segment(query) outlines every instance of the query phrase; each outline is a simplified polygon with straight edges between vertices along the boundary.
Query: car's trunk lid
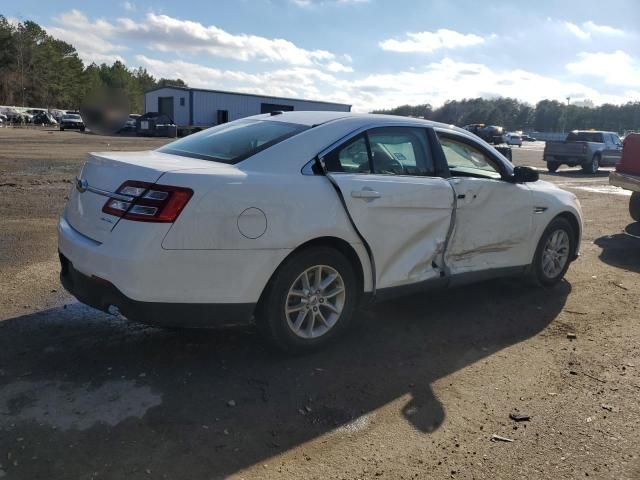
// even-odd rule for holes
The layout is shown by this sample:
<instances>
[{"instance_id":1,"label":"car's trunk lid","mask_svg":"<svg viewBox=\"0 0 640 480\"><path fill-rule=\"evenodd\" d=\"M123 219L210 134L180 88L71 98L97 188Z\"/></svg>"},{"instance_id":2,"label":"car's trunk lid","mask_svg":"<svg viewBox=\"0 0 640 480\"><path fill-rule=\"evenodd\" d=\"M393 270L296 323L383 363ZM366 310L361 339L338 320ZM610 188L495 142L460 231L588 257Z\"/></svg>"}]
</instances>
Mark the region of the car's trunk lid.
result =
<instances>
[{"instance_id":1,"label":"car's trunk lid","mask_svg":"<svg viewBox=\"0 0 640 480\"><path fill-rule=\"evenodd\" d=\"M65 212L66 219L73 228L82 234L96 241L103 243L119 220L118 217L102 212L103 207L109 198L109 194L115 192L127 180L155 183L165 172L197 168L211 168L213 162L189 158L153 151L141 152L112 152L90 153L76 181L71 193Z\"/></svg>"}]
</instances>

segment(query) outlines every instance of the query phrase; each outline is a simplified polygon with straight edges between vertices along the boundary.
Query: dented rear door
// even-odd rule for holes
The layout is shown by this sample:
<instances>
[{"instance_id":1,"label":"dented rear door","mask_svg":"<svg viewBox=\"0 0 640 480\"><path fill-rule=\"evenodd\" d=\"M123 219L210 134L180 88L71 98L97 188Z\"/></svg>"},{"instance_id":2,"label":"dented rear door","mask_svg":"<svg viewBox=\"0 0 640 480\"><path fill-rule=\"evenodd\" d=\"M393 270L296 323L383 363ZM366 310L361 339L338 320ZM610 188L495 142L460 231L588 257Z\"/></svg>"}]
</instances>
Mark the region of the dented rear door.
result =
<instances>
[{"instance_id":1,"label":"dented rear door","mask_svg":"<svg viewBox=\"0 0 640 480\"><path fill-rule=\"evenodd\" d=\"M440 264L451 220L453 201L453 192L447 181L437 177L423 177L350 174L336 174L332 176L339 185L354 223L371 248L376 268L376 284L378 289L405 285L440 277Z\"/></svg>"},{"instance_id":2,"label":"dented rear door","mask_svg":"<svg viewBox=\"0 0 640 480\"><path fill-rule=\"evenodd\" d=\"M377 289L407 285L442 277L442 258L451 221L454 201L453 190L445 179L430 175L433 171L433 163L429 151L426 130L422 128L387 127L371 129L338 147L332 152L323 157L332 178L338 186L353 222L370 249L375 265Z\"/></svg>"}]
</instances>

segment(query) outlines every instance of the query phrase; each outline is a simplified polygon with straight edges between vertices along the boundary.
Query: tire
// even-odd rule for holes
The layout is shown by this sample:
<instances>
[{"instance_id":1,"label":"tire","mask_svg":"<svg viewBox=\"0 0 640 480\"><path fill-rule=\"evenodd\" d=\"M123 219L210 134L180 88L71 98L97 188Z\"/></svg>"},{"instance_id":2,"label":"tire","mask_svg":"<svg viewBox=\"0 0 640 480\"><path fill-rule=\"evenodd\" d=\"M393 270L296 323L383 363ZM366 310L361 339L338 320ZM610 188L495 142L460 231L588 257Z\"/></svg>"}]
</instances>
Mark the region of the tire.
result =
<instances>
[{"instance_id":1,"label":"tire","mask_svg":"<svg viewBox=\"0 0 640 480\"><path fill-rule=\"evenodd\" d=\"M588 164L582 166L583 171L586 173L592 174L596 174L598 171L600 160L600 154L596 152L592 158L591 162Z\"/></svg>"},{"instance_id":2,"label":"tire","mask_svg":"<svg viewBox=\"0 0 640 480\"><path fill-rule=\"evenodd\" d=\"M303 353L319 349L337 337L349 326L360 295L361 288L353 267L347 258L337 250L327 247L310 247L285 260L274 274L265 290L256 313L256 323L261 333L276 347L290 353ZM338 277L326 286L325 294L331 294L343 288L343 292L331 296L315 295L318 266L324 270L320 277L325 283L332 274L337 273ZM307 284L311 287L309 295L304 295L304 277L307 271ZM338 315L329 308L329 304L340 310ZM287 314L287 306L291 309L291 313ZM297 332L295 328L300 321Z\"/></svg>"},{"instance_id":3,"label":"tire","mask_svg":"<svg viewBox=\"0 0 640 480\"><path fill-rule=\"evenodd\" d=\"M80 130L80 132L85 132L85 127L81 127Z\"/></svg>"},{"instance_id":4,"label":"tire","mask_svg":"<svg viewBox=\"0 0 640 480\"><path fill-rule=\"evenodd\" d=\"M533 262L531 266L531 271L532 279L535 284L547 287L557 284L564 276L571 262L576 246L576 233L567 219L558 217L551 221L543 233L536 249ZM549 257L544 253L550 241L551 248L553 251L554 236L557 232L560 235L566 235L566 245L558 249L558 253L562 252L566 257L563 264L561 261L558 263L552 261L554 269L548 271L545 267Z\"/></svg>"},{"instance_id":5,"label":"tire","mask_svg":"<svg viewBox=\"0 0 640 480\"><path fill-rule=\"evenodd\" d=\"M636 221L640 221L640 192L633 192L630 199L629 204L629 212L632 219Z\"/></svg>"},{"instance_id":6,"label":"tire","mask_svg":"<svg viewBox=\"0 0 640 480\"><path fill-rule=\"evenodd\" d=\"M559 164L554 162L547 162L547 168L549 172L553 173L557 171L559 167Z\"/></svg>"},{"instance_id":7,"label":"tire","mask_svg":"<svg viewBox=\"0 0 640 480\"><path fill-rule=\"evenodd\" d=\"M65 130L64 127L60 127L60 131L64 131Z\"/></svg>"}]
</instances>

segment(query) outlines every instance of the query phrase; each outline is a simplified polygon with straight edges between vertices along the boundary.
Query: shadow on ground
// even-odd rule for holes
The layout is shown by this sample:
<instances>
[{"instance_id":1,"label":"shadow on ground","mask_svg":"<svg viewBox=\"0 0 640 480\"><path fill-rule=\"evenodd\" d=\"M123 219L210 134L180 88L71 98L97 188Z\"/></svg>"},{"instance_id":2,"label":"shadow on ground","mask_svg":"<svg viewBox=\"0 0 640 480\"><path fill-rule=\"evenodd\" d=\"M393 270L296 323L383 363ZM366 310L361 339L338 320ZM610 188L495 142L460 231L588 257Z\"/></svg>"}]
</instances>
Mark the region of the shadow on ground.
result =
<instances>
[{"instance_id":1,"label":"shadow on ground","mask_svg":"<svg viewBox=\"0 0 640 480\"><path fill-rule=\"evenodd\" d=\"M411 398L401 411L408 422L426 435L441 426L447 411L430 390L433 381L540 332L559 314L572 287L565 282L549 290L532 288L518 281L500 281L416 296L377 305L359 314L358 323L341 341L325 351L303 357L288 357L268 349L252 330L174 332L131 324L77 304L8 320L0 325L0 456L17 460L18 466L2 461L9 478L47 479L62 478L90 478L95 471L102 478L150 478L146 469L174 478L217 478L227 476L331 431L348 432L366 428L373 411L408 393Z\"/></svg>"},{"instance_id":2,"label":"shadow on ground","mask_svg":"<svg viewBox=\"0 0 640 480\"><path fill-rule=\"evenodd\" d=\"M626 226L625 231L631 234L629 235L622 233L612 235L602 236L594 241L595 245L601 248L602 250L599 256L600 260L612 266L634 272L640 272L640 222L636 222ZM634 235L638 238L630 235Z\"/></svg>"}]
</instances>

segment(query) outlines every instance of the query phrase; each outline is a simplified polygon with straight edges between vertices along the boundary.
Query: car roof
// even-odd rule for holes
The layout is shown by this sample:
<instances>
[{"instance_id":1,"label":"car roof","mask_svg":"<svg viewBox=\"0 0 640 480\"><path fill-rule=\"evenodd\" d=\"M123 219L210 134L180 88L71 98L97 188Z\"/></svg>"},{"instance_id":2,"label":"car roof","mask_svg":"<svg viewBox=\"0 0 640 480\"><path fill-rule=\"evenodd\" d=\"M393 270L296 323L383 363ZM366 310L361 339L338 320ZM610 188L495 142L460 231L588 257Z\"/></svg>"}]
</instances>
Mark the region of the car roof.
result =
<instances>
[{"instance_id":1,"label":"car roof","mask_svg":"<svg viewBox=\"0 0 640 480\"><path fill-rule=\"evenodd\" d=\"M292 111L275 114L263 114L250 117L248 118L300 124L311 127L330 122L343 122L348 123L353 126L366 126L373 123L377 125L392 124L405 124L409 126L425 127L426 126L452 130L468 135L468 131L455 126L418 118L390 115L346 112L326 111Z\"/></svg>"}]
</instances>

